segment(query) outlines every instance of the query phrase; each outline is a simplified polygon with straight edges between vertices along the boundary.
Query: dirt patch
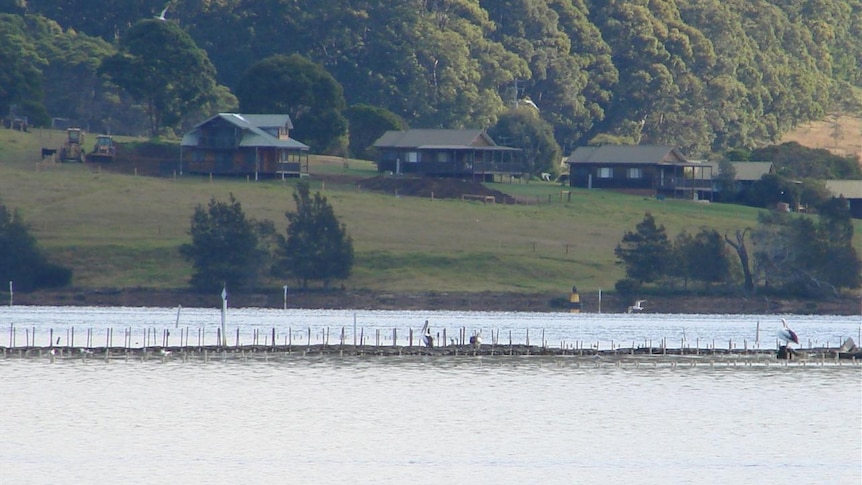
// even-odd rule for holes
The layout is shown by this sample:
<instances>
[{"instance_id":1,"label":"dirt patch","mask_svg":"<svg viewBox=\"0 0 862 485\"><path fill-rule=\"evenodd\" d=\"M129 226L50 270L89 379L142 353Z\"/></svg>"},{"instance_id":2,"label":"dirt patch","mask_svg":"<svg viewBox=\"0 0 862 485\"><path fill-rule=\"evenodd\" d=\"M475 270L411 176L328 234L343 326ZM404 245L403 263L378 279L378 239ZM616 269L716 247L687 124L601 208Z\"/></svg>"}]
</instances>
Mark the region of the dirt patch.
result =
<instances>
[{"instance_id":1,"label":"dirt patch","mask_svg":"<svg viewBox=\"0 0 862 485\"><path fill-rule=\"evenodd\" d=\"M357 185L363 190L370 190L400 196L446 199L466 199L482 201L486 201L485 197L493 197L495 203L514 204L516 201L514 197L499 191L491 189L480 183L458 179L426 177L397 177L384 175L359 181Z\"/></svg>"},{"instance_id":2,"label":"dirt patch","mask_svg":"<svg viewBox=\"0 0 862 485\"><path fill-rule=\"evenodd\" d=\"M856 156L862 167L862 139L859 135L862 131L862 118L856 116L842 115L830 115L824 120L803 124L782 138L781 142L795 141L804 146L812 148L822 148L842 156Z\"/></svg>"}]
</instances>

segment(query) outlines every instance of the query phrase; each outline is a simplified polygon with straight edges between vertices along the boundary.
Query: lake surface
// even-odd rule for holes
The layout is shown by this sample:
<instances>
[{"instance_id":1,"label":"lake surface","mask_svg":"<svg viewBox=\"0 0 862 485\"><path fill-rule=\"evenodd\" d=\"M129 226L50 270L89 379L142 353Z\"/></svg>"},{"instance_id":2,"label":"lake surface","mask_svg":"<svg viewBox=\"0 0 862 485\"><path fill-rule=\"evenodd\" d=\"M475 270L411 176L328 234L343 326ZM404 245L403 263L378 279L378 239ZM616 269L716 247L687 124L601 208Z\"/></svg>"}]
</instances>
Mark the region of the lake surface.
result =
<instances>
[{"instance_id":1,"label":"lake surface","mask_svg":"<svg viewBox=\"0 0 862 485\"><path fill-rule=\"evenodd\" d=\"M859 342L862 338L862 316L782 315L709 315L479 312L264 309L228 309L225 316L225 327L229 345L234 345L238 334L240 344L268 344L274 329L278 344L339 343L343 332L345 343L410 345L410 330L414 332L414 344L418 345L418 335L426 319L439 343L480 332L487 344L495 335L500 345L509 343L569 347L659 346L663 341L667 347L744 348L775 349L782 316L799 336L802 347L838 347L848 336ZM221 327L221 309L194 308L55 307L0 307L0 346L49 346L52 336L59 345L100 346L123 346L137 347L163 345L168 330L167 345L192 344L217 344L217 333Z\"/></svg>"},{"instance_id":2,"label":"lake surface","mask_svg":"<svg viewBox=\"0 0 862 485\"><path fill-rule=\"evenodd\" d=\"M295 357L268 362L151 360L113 361L9 357L0 361L0 483L367 483L371 484L432 483L764 483L789 480L795 483L859 483L862 478L862 364L844 363L731 366L613 365L607 362L561 357ZM415 312L276 311L230 310L226 327L241 328L241 338L253 338L253 325L267 332L325 335L325 329L358 328L368 335L376 330L418 328L427 317L434 328L500 331L522 342L529 327L532 339L544 331L547 342L597 341L603 347L617 341L670 338L685 328L687 341L752 339L759 318L762 347L774 347L775 316L582 315ZM177 326L175 309L11 307L0 310L0 324L23 340L23 328L36 329L36 344L49 341L46 328L65 338L65 329L92 329L101 341L103 328L178 328L219 328L219 311L183 309ZM815 317L784 315L801 338L834 343L859 331L860 317Z\"/></svg>"}]
</instances>

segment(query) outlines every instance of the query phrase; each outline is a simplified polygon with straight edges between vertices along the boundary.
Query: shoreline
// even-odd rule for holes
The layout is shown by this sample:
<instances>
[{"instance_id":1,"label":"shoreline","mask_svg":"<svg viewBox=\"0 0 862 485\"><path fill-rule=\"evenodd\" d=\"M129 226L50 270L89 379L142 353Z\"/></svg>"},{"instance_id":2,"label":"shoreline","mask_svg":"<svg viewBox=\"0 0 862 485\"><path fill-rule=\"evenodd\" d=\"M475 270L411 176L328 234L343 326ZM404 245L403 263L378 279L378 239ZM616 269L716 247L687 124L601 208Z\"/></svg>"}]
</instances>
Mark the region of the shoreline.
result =
<instances>
[{"instance_id":1,"label":"shoreline","mask_svg":"<svg viewBox=\"0 0 862 485\"><path fill-rule=\"evenodd\" d=\"M511 312L568 312L569 294L496 292L398 292L360 290L336 290L332 291L296 291L288 293L287 308L298 309L339 309L409 311L488 311ZM825 299L799 299L777 298L760 295L748 296L646 296L643 313L684 314L805 314L828 315L862 315L862 299L859 295ZM221 296L181 290L159 290L143 288L101 289L73 288L61 290L44 290L27 293L15 293L10 304L17 306L65 306L182 307L221 308ZM616 294L586 292L579 294L582 313L625 313L632 302ZM253 307L260 308L283 308L285 304L283 291L267 292L231 293L228 304L233 308Z\"/></svg>"}]
</instances>

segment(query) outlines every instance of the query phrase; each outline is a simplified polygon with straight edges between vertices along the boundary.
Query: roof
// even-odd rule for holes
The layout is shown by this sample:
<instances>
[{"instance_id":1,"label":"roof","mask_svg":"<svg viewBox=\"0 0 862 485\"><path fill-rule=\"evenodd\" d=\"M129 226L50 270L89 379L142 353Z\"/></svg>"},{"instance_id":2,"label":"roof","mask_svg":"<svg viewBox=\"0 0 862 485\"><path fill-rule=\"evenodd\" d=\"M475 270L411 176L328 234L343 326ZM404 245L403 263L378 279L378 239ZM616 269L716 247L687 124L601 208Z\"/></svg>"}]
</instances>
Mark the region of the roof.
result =
<instances>
[{"instance_id":1,"label":"roof","mask_svg":"<svg viewBox=\"0 0 862 485\"><path fill-rule=\"evenodd\" d=\"M735 172L734 180L741 181L756 181L761 179L763 175L771 173L773 169L773 162L763 161L744 161L740 162L731 162Z\"/></svg>"},{"instance_id":2,"label":"roof","mask_svg":"<svg viewBox=\"0 0 862 485\"><path fill-rule=\"evenodd\" d=\"M240 116L256 127L263 128L268 128L285 127L289 129L293 129L292 121L289 115L285 114L241 114Z\"/></svg>"},{"instance_id":3,"label":"roof","mask_svg":"<svg viewBox=\"0 0 862 485\"><path fill-rule=\"evenodd\" d=\"M436 148L456 149L493 147L497 145L483 130L473 129L411 129L403 131L394 130L385 132L381 137L376 140L373 146L380 148L423 148L427 149Z\"/></svg>"},{"instance_id":4,"label":"roof","mask_svg":"<svg viewBox=\"0 0 862 485\"><path fill-rule=\"evenodd\" d=\"M573 164L653 164L665 162L678 162L687 163L686 159L676 147L665 145L603 145L601 146L589 146L579 147L567 158L566 163Z\"/></svg>"},{"instance_id":5,"label":"roof","mask_svg":"<svg viewBox=\"0 0 862 485\"><path fill-rule=\"evenodd\" d=\"M766 161L740 161L738 162L730 162L735 172L734 180L750 182L761 180L762 176L773 172L774 163ZM715 174L718 175L720 171L720 164L717 162L704 162L711 165Z\"/></svg>"},{"instance_id":6,"label":"roof","mask_svg":"<svg viewBox=\"0 0 862 485\"><path fill-rule=\"evenodd\" d=\"M226 121L243 130L243 134L239 147L271 147L286 148L298 150L309 150L308 146L291 138L284 140L277 138L263 129L280 125L257 125L255 121L262 121L266 123L275 122L279 120L286 120L286 124L291 122L288 115L246 115L235 113L221 113L201 122L183 136L180 146L198 146L200 129L201 127L218 119Z\"/></svg>"},{"instance_id":7,"label":"roof","mask_svg":"<svg viewBox=\"0 0 862 485\"><path fill-rule=\"evenodd\" d=\"M836 196L841 196L847 199L862 199L862 180L827 180L825 183L827 189Z\"/></svg>"}]
</instances>

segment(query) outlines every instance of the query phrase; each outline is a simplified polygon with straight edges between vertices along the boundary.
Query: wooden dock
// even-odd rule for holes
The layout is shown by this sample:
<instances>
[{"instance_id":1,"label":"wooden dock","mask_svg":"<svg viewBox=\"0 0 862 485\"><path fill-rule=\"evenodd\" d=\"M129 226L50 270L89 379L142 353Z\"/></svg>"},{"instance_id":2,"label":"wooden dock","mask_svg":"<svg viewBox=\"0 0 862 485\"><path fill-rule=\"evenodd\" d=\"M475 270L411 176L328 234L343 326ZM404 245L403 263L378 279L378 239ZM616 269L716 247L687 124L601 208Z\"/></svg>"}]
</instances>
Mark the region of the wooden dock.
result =
<instances>
[{"instance_id":1,"label":"wooden dock","mask_svg":"<svg viewBox=\"0 0 862 485\"><path fill-rule=\"evenodd\" d=\"M559 348L523 345L450 345L430 348L421 346L373 345L335 345L313 344L309 345L263 345L142 347L138 348L118 347L0 347L0 356L5 359L48 359L52 361L79 360L108 361L121 360L197 362L220 361L276 361L294 358L321 357L355 358L366 357L417 357L421 358L450 357L478 358L483 357L554 357L567 358L575 362L614 365L639 365L643 363L696 366L701 365L766 365L781 362L805 365L846 364L858 365L862 358L860 352L848 353L826 348L794 350L793 359L780 361L775 350L753 349L718 349L641 347L606 349L584 348Z\"/></svg>"}]
</instances>

